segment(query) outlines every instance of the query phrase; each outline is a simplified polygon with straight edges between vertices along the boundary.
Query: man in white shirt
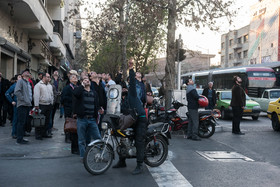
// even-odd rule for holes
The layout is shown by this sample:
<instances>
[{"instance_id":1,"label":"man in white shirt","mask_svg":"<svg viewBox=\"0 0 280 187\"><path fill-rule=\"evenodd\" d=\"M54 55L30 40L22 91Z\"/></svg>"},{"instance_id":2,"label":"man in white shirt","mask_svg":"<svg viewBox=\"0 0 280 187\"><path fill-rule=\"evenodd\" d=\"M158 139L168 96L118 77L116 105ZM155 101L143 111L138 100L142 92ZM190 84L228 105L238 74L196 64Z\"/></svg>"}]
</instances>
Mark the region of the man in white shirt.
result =
<instances>
[{"instance_id":1,"label":"man in white shirt","mask_svg":"<svg viewBox=\"0 0 280 187\"><path fill-rule=\"evenodd\" d=\"M35 128L35 138L38 140L42 140L42 138L49 138L53 137L48 133L48 128L50 120L50 116L54 99L53 88L51 84L50 83L51 78L49 74L44 72L42 80L38 83L36 85L34 88L34 105L36 109L40 109L42 114L46 117L45 120L45 124L43 127L39 127Z\"/></svg>"}]
</instances>

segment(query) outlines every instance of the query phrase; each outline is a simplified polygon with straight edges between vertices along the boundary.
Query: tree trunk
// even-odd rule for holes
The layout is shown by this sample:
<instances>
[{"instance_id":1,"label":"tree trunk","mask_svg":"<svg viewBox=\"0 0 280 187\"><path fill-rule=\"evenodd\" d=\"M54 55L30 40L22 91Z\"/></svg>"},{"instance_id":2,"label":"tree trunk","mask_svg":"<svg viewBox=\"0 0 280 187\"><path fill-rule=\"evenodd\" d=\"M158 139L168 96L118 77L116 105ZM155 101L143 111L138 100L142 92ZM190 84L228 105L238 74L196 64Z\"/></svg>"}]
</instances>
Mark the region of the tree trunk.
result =
<instances>
[{"instance_id":1,"label":"tree trunk","mask_svg":"<svg viewBox=\"0 0 280 187\"><path fill-rule=\"evenodd\" d=\"M167 53L166 60L165 75L166 79L165 84L166 82L165 91L165 104L166 108L170 108L171 104L172 96L172 91L174 90L175 86L175 60L176 56L175 51L175 41L176 21L176 16L177 18L176 9L176 0L169 0L168 3L169 10L168 11L168 24L167 43Z\"/></svg>"},{"instance_id":2,"label":"tree trunk","mask_svg":"<svg viewBox=\"0 0 280 187\"><path fill-rule=\"evenodd\" d=\"M121 9L120 10L120 16L119 21L120 29L120 33L121 39L120 37L121 43L121 68L123 72L123 76L124 80L126 80L127 74L127 57L126 53L127 39L127 26L125 20L125 16L124 11L125 1L123 1L123 4Z\"/></svg>"}]
</instances>

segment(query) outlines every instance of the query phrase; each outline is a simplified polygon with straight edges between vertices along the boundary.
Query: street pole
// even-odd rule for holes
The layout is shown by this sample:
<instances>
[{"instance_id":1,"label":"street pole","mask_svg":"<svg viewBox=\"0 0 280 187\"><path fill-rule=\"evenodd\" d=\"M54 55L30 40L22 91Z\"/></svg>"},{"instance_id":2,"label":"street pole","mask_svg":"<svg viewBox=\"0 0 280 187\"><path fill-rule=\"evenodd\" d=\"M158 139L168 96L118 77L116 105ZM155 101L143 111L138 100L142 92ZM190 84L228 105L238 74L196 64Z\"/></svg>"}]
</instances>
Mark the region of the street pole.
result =
<instances>
[{"instance_id":1,"label":"street pole","mask_svg":"<svg viewBox=\"0 0 280 187\"><path fill-rule=\"evenodd\" d=\"M177 89L180 90L181 84L180 86L181 82L181 64L179 56L180 54L181 40L181 34L179 34L179 38L177 46L178 51L177 52L177 60L178 66L177 64L178 68L177 81Z\"/></svg>"}]
</instances>

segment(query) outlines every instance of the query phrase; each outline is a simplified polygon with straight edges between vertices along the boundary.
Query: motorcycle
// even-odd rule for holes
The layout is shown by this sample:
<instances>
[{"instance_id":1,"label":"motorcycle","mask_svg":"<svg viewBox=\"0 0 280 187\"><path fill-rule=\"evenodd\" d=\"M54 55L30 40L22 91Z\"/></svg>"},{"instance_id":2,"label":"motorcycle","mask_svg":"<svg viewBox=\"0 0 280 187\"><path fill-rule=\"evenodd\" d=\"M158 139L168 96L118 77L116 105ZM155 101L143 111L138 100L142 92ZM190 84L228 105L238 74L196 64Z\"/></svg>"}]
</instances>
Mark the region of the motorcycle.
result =
<instances>
[{"instance_id":1,"label":"motorcycle","mask_svg":"<svg viewBox=\"0 0 280 187\"><path fill-rule=\"evenodd\" d=\"M148 112L149 110L148 115L148 123L151 124L156 123L158 121L163 121L165 114L165 107L160 104L160 100L164 97L161 96L159 97L155 97L153 101L152 106L150 106ZM161 118L160 120L158 119Z\"/></svg>"},{"instance_id":2,"label":"motorcycle","mask_svg":"<svg viewBox=\"0 0 280 187\"><path fill-rule=\"evenodd\" d=\"M198 136L202 138L208 138L212 136L215 132L215 128L216 124L218 124L216 120L217 119L221 117L221 112L217 109L212 110L214 111L209 110L201 111L197 112L199 113L199 119ZM186 113L187 117L188 118L184 118L180 117L177 113L177 111L180 107L187 106L184 104L176 100L172 102L173 108L168 110L166 114L165 120L169 122L171 126L171 130L173 131L177 131L182 130L186 132L188 128L189 119L188 121L189 115L190 114Z\"/></svg>"},{"instance_id":3,"label":"motorcycle","mask_svg":"<svg viewBox=\"0 0 280 187\"><path fill-rule=\"evenodd\" d=\"M87 146L83 161L85 169L90 173L94 175L98 175L103 173L107 171L111 166L112 162L115 158L115 150L121 157L128 158L136 158L135 133L133 128L128 128L122 131L120 130L119 125L119 121L120 115L116 105L113 105L115 109L111 109L112 112L106 114L102 120L101 127L104 132L103 139L96 140L92 142ZM170 131L170 125L167 123L158 123L147 126L148 128L145 139L145 154L144 163L151 167L156 167L162 164L166 159L168 155L168 151L169 139L171 138ZM118 100L118 94L121 93L119 89L114 87L109 89L109 99L111 99L111 105L114 99Z\"/></svg>"}]
</instances>

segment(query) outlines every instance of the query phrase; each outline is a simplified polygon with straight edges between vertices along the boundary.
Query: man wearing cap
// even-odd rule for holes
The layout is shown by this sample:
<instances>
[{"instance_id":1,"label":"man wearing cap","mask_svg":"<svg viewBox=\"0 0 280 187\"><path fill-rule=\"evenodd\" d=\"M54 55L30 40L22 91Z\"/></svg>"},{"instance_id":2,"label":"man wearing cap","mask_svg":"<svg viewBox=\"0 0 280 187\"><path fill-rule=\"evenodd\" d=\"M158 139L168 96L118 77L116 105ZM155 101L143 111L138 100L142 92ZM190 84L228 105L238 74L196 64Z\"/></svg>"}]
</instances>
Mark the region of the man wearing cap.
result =
<instances>
[{"instance_id":1,"label":"man wearing cap","mask_svg":"<svg viewBox=\"0 0 280 187\"><path fill-rule=\"evenodd\" d=\"M41 81L37 84L36 85L34 89L34 105L36 109L40 109L42 114L45 116L45 124L43 127L39 127L35 128L35 138L38 140L42 140L42 138L49 138L53 137L49 134L48 133L48 127L50 120L50 116L54 99L53 88L50 82L51 79L49 74L47 73L42 75L44 76L43 77Z\"/></svg>"},{"instance_id":2,"label":"man wearing cap","mask_svg":"<svg viewBox=\"0 0 280 187\"><path fill-rule=\"evenodd\" d=\"M28 142L28 140L23 139L25 126L26 123L28 118L30 107L32 106L31 101L32 103L32 90L31 86L29 82L30 74L29 69L25 69L22 73L22 79L17 82L14 93L16 95L17 99L17 113L18 117L17 134L17 143L20 144L27 144Z\"/></svg>"}]
</instances>

